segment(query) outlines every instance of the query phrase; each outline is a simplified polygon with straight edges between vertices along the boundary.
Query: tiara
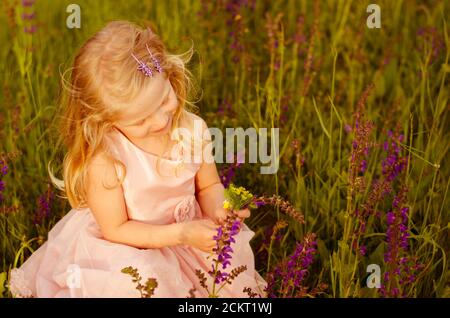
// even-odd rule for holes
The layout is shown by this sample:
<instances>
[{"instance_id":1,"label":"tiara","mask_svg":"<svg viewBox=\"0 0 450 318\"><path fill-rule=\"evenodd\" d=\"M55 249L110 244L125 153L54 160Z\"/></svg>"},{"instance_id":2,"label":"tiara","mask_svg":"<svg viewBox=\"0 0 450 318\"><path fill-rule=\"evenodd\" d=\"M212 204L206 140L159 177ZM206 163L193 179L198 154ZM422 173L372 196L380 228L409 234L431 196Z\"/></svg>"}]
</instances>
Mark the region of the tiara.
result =
<instances>
[{"instance_id":1,"label":"tiara","mask_svg":"<svg viewBox=\"0 0 450 318\"><path fill-rule=\"evenodd\" d=\"M138 64L137 70L141 71L146 77L153 77L153 72L152 68L147 65L146 63L139 59L132 53L131 54L134 59L135 59ZM163 71L159 61L154 57L149 48L147 44L146 43L146 47L149 54L153 63L154 68L160 73Z\"/></svg>"}]
</instances>

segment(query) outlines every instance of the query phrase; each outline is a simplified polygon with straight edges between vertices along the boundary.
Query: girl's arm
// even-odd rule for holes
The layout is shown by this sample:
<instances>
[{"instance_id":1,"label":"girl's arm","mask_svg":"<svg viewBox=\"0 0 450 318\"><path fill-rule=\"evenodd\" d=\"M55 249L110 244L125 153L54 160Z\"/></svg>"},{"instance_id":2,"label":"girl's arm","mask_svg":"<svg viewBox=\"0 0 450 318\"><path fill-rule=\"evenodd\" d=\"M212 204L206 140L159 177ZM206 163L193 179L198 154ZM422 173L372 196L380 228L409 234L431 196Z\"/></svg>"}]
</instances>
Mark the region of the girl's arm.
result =
<instances>
[{"instance_id":1,"label":"girl's arm","mask_svg":"<svg viewBox=\"0 0 450 318\"><path fill-rule=\"evenodd\" d=\"M214 221L218 221L220 219L225 219L226 213L222 206L225 199L224 194L224 188L219 178L216 167L214 163L211 164L203 163L196 175L196 190L197 200L203 213L211 217Z\"/></svg>"},{"instance_id":2,"label":"girl's arm","mask_svg":"<svg viewBox=\"0 0 450 318\"><path fill-rule=\"evenodd\" d=\"M225 199L224 192L224 187L220 180L215 162L212 160L204 160L201 165L196 175L195 181L197 201L198 201L203 213L210 217L214 221L217 223L221 223L227 217L227 210L223 208L223 203ZM210 143L211 139L209 133L204 131L208 129L205 122L202 120L202 127L203 135L206 139L206 143ZM249 209L245 209L236 212L242 218L246 218L250 216L250 213ZM212 153L203 154L212 159ZM212 147L208 148L212 150Z\"/></svg>"},{"instance_id":3,"label":"girl's arm","mask_svg":"<svg viewBox=\"0 0 450 318\"><path fill-rule=\"evenodd\" d=\"M223 203L225 199L224 192L224 187L221 182L217 172L216 166L214 162L211 163L203 162L196 176L196 189L197 201L198 201L203 213L210 217L214 221L219 224L226 219L227 214L227 210L223 208ZM246 218L250 216L250 209L244 209L242 210L236 211L239 217Z\"/></svg>"},{"instance_id":4,"label":"girl's arm","mask_svg":"<svg viewBox=\"0 0 450 318\"><path fill-rule=\"evenodd\" d=\"M88 205L101 229L104 238L112 242L121 243L140 248L158 248L177 245L183 243L181 223L175 223L167 225L154 225L132 220L128 220L122 187L118 185L110 190L103 185L110 186L117 183L117 176L113 165L101 155L97 155L88 168L88 176L87 199Z\"/></svg>"}]
</instances>

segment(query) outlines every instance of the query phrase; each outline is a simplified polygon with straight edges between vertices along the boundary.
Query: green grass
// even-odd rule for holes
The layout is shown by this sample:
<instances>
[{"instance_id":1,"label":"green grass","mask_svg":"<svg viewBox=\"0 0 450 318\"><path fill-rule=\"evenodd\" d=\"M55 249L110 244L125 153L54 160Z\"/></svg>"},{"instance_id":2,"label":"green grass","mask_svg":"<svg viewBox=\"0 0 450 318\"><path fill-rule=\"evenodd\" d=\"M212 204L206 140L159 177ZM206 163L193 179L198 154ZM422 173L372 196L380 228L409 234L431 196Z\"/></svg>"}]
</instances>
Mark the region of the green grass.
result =
<instances>
[{"instance_id":1,"label":"green grass","mask_svg":"<svg viewBox=\"0 0 450 318\"><path fill-rule=\"evenodd\" d=\"M233 62L234 51L230 47L232 41L226 21L233 16L220 5L203 7L200 1L76 1L81 7L81 29L69 29L65 27L67 1L37 1L33 8L36 13L34 23L39 28L34 34L23 32L22 5L5 0L0 13L0 50L2 89L0 95L0 152L19 155L8 160L9 172L3 178L5 187L0 216L0 273L19 265L46 240L47 233L70 208L68 202L58 197L54 200L51 216L38 226L32 223L38 197L46 192L49 181L46 166L51 159L62 159L65 150L55 146L60 73L69 68L75 52L86 39L111 20L122 19L137 22L152 21L171 52L182 53L193 43L196 53L190 67L203 91L203 97L198 104L202 116L210 127L280 127L280 168L276 175L261 175L257 164L246 164L238 170L234 182L256 193L280 194L304 214L306 223L302 225L290 220L281 244L270 244L270 268L292 251L294 244L310 231L318 234L318 254L308 276L307 285L314 288L320 281L328 284L325 297L378 297L376 290L365 288L366 265L379 263L383 272L386 227L381 222L370 224L363 238L368 244L368 256L362 257L351 251L348 232L354 225L351 212L370 195L370 189L355 198L348 197L349 160L353 136L345 131L346 124L352 126L358 100L366 87L373 82L374 88L365 105L365 117L374 122L371 142L383 145L388 130L397 130L406 137L401 147L410 160L401 181L409 188L407 200L410 211L410 251L425 267L409 291L411 297L450 297L448 264L449 242L449 199L450 167L446 161L450 147L449 90L450 52L449 27L445 17L450 16L450 4L445 1L380 1L382 29L368 29L366 8L370 1L305 1L257 1L254 11L244 6L232 25L240 30L239 38L244 47L238 63ZM264 275L268 266L258 253L265 228L286 217L277 209L264 207L255 211L248 224L256 233L254 242L257 269ZM383 157L382 147L373 147L364 178L368 184L377 177ZM420 27L435 27L436 39L442 43L437 56L433 55L433 42L417 34ZM273 28L273 40L277 40L279 46L271 48L266 26L268 20L275 21L279 12L283 14ZM233 113L217 116L217 109L224 100L231 101ZM297 31L297 17L304 15L303 31ZM301 44L292 40L296 31L305 36ZM298 140L300 161L290 143ZM1 285L4 274L0 279L0 296L11 296ZM378 207L384 213L388 209L386 202Z\"/></svg>"}]
</instances>

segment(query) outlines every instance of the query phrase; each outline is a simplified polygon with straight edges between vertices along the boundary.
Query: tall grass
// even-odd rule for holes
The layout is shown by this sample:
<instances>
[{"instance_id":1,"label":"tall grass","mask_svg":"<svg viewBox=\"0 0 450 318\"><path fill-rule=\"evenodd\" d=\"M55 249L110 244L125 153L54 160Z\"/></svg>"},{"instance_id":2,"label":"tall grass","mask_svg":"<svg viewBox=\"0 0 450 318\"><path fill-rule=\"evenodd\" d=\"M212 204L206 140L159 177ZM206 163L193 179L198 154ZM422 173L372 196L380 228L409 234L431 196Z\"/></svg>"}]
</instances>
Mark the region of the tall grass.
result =
<instances>
[{"instance_id":1,"label":"tall grass","mask_svg":"<svg viewBox=\"0 0 450 318\"><path fill-rule=\"evenodd\" d=\"M254 212L247 224L257 233L252 243L255 251L257 269L264 275L290 254L307 233L315 232L318 252L305 283L312 288L326 283L323 295L329 297L381 297L381 292L366 287L366 269L369 264L379 264L383 273L389 270L383 256L388 249L386 216L401 185L408 188L404 205L410 209L407 222L410 246L406 254L424 266L412 285L404 289L409 297L450 297L448 261L449 245L449 165L445 161L450 146L449 93L450 48L448 20L450 5L445 1L380 1L382 29L369 29L366 25L368 1L219 1L214 4L204 1L79 1L82 15L81 29L68 29L65 25L67 1L36 1L32 7L25 7L19 1L2 0L0 37L3 44L0 48L2 88L0 96L0 148L9 170L3 177L4 186L0 217L0 273L0 295L11 296L2 284L9 269L18 266L45 241L48 231L71 208L66 201L56 196L51 203L51 213L40 222L34 222L40 206L38 198L48 193L47 163L52 159L61 159L65 150L55 144L60 74L69 67L75 51L87 38L110 20L152 21L170 50L181 52L194 43L197 54L190 66L203 90L202 100L198 103L202 115L210 127L280 127L280 168L275 175L261 175L257 164L244 164L237 169L234 182L243 185L254 193L282 195L304 214L305 223L301 224L283 215L278 207L265 206ZM355 211L369 201L376 181L382 176L381 163L387 158L383 147L390 131L405 137L396 143L407 163L388 195L382 197L373 205L374 215L368 216L365 230L357 235L358 249L363 241L367 250L364 256L352 246L354 230L360 225ZM355 114L362 116L373 126L366 139L370 146L363 173L353 170L351 158L356 133ZM282 221L289 224L278 231L279 238L267 237L273 226ZM36 12L34 19L23 19L22 13ZM360 100L371 83L374 87ZM360 192L349 191L356 184Z\"/></svg>"}]
</instances>

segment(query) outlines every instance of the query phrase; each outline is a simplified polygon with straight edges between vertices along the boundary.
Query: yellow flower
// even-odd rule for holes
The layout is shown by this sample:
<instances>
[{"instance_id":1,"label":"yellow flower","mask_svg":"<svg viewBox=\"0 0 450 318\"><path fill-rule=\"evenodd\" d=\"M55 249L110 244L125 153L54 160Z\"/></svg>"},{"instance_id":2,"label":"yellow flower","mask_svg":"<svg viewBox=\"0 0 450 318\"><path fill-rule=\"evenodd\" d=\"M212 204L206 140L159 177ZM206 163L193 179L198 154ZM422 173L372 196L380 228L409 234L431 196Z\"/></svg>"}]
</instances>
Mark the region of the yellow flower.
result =
<instances>
[{"instance_id":1,"label":"yellow flower","mask_svg":"<svg viewBox=\"0 0 450 318\"><path fill-rule=\"evenodd\" d=\"M226 199L223 203L223 208L226 209L230 209L230 204Z\"/></svg>"}]
</instances>

